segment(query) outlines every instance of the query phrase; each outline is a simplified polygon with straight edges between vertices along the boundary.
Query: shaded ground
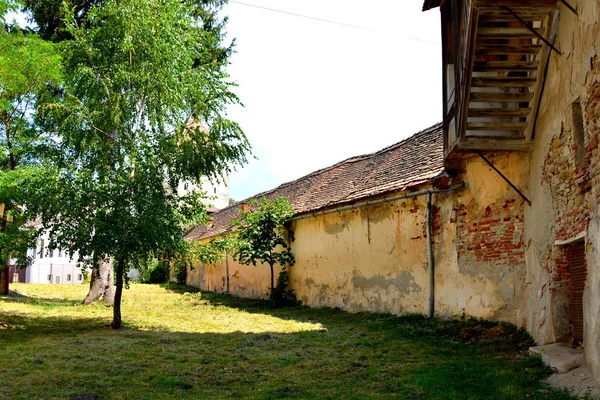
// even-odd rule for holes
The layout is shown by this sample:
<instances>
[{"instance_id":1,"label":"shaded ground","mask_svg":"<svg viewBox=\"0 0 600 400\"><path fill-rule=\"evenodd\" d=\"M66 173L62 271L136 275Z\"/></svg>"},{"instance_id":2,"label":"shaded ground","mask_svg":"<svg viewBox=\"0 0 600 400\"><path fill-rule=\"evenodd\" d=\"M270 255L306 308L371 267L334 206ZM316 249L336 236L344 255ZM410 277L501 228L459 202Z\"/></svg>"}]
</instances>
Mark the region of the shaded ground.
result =
<instances>
[{"instance_id":1,"label":"shaded ground","mask_svg":"<svg viewBox=\"0 0 600 400\"><path fill-rule=\"evenodd\" d=\"M260 302L201 292L189 287L160 287L156 285L134 285L124 293L123 318L126 327L120 331L109 329L112 309L100 305L88 307L78 304L87 291L84 286L14 284L12 288L29 296L0 296L0 399L155 399L242 398L265 399L290 398L315 399L385 399L389 398L428 399L569 399L568 393L551 390L539 380L550 372L537 359L525 355L525 351L532 343L527 335L511 326L479 321L432 321L419 316L397 317L379 314L349 314L338 310L305 308L273 309Z\"/></svg>"}]
</instances>

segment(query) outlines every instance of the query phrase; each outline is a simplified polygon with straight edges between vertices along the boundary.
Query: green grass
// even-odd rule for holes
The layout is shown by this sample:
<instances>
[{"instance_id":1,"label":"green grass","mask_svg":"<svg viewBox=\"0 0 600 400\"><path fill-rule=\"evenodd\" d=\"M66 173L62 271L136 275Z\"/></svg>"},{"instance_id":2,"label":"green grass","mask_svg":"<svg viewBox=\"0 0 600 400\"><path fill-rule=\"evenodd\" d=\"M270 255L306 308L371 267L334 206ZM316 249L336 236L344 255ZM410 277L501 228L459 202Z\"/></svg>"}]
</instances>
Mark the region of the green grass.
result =
<instances>
[{"instance_id":1,"label":"green grass","mask_svg":"<svg viewBox=\"0 0 600 400\"><path fill-rule=\"evenodd\" d=\"M549 372L537 359L526 356L524 351L532 342L526 334L509 325L478 321L453 321L429 320L419 316L399 317L381 314L349 314L339 310L298 308L272 309L262 302L209 293L201 293L193 288L180 286L134 285L124 292L123 307L124 330L116 331L108 328L113 310L102 305L82 306L79 301L86 295L86 286L15 284L11 288L28 296L0 296L0 399L193 399L216 398L276 399L285 398L308 399L570 399L566 393L551 390L539 381Z\"/></svg>"}]
</instances>

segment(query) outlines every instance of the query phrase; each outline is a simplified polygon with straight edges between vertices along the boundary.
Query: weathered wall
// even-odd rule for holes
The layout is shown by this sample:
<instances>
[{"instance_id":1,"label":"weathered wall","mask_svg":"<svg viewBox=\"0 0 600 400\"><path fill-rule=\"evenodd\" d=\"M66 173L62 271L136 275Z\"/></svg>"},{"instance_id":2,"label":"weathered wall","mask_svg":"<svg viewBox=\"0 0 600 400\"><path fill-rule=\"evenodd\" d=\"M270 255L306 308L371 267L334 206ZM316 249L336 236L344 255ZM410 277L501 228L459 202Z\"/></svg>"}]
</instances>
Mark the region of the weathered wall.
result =
<instances>
[{"instance_id":1,"label":"weathered wall","mask_svg":"<svg viewBox=\"0 0 600 400\"><path fill-rule=\"evenodd\" d=\"M186 280L187 283L201 288L205 290L222 293L226 292L226 271L229 270L229 293L242 297L251 298L264 298L268 296L268 290L270 286L270 269L268 265L258 264L256 267L252 265L242 265L229 256L226 261L224 260L213 265L206 265L202 263L198 263L192 268L188 268ZM274 270L276 280L281 268L277 265Z\"/></svg>"},{"instance_id":2,"label":"weathered wall","mask_svg":"<svg viewBox=\"0 0 600 400\"><path fill-rule=\"evenodd\" d=\"M426 197L422 196L298 220L293 223L295 241L291 244L297 263L289 269L291 286L304 304L315 307L336 307L353 312L362 311L401 313L428 313L429 283L426 228ZM444 316L465 315L506 320L520 325L524 324L522 286L524 280L523 201L483 160L474 157L464 160L466 173L461 178L468 182L467 187L456 192L433 195L433 235L436 270L436 314ZM267 266L256 267L239 265L229 258L230 292L244 297L264 297L267 293L269 271ZM188 283L219 292L225 291L225 262L212 266L198 266L188 274ZM519 153L499 153L489 157L516 184L522 184L527 157Z\"/></svg>"},{"instance_id":3,"label":"weathered wall","mask_svg":"<svg viewBox=\"0 0 600 400\"><path fill-rule=\"evenodd\" d=\"M556 44L563 55L552 54L535 132L534 148L530 155L530 182L528 194L534 204L525 208L525 232L527 271L526 283L528 302L526 310L526 326L538 343L549 343L564 339L570 329L567 311L568 295L567 287L569 276L565 259L565 242L585 234L588 275L584 297L584 346L588 365L596 377L600 377L598 350L600 343L600 330L596 329L600 314L598 253L598 198L600 178L600 166L598 158L598 127L600 87L597 55L600 48L600 6L597 0L580 0L576 2L578 16L562 7ZM579 106L582 113L577 116Z\"/></svg>"}]
</instances>

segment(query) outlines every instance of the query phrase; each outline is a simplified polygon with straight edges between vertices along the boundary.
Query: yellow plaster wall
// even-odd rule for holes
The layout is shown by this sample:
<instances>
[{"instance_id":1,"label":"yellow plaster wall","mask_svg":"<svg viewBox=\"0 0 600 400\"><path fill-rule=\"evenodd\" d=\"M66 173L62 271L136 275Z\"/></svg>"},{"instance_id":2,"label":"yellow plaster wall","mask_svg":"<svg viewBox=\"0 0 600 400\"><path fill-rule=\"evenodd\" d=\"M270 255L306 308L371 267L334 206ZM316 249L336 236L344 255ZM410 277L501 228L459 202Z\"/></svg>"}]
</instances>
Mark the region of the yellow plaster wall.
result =
<instances>
[{"instance_id":1,"label":"yellow plaster wall","mask_svg":"<svg viewBox=\"0 0 600 400\"><path fill-rule=\"evenodd\" d=\"M291 245L297 263L289 269L291 287L303 304L313 307L336 307L353 312L428 313L429 281L426 229L426 196L412 198L297 220L292 224L296 240ZM500 266L476 259L461 257L457 254L457 238L468 234L476 237L477 233L460 231L458 211L475 216L484 214L487 208L502 209L506 199L517 196L498 175L479 158L465 159L467 187L454 193L433 195L434 217L434 253L436 268L435 306L437 315L450 316L466 314L478 317L502 319L522 325L523 319L521 314L522 298L523 265ZM266 297L269 280L269 266L243 266L229 259L230 281L230 293L246 297ZM188 273L188 283L210 290L221 292L225 290L225 263L221 262L214 266L199 266ZM492 155L492 161L519 185L523 180L523 164L528 161L520 152Z\"/></svg>"},{"instance_id":2,"label":"yellow plaster wall","mask_svg":"<svg viewBox=\"0 0 600 400\"><path fill-rule=\"evenodd\" d=\"M223 260L213 265L206 265L202 263L196 263L193 268L188 267L188 271L186 280L187 284L199 287L204 290L222 293L226 292L226 271L229 270L229 293L238 296L248 298L266 298L268 295L268 290L270 286L270 270L268 265L264 264L257 264L257 266L240 264L231 257L228 257L227 261ZM278 275L281 269L278 265L274 267L275 283ZM203 242L208 242L210 239L204 239Z\"/></svg>"}]
</instances>

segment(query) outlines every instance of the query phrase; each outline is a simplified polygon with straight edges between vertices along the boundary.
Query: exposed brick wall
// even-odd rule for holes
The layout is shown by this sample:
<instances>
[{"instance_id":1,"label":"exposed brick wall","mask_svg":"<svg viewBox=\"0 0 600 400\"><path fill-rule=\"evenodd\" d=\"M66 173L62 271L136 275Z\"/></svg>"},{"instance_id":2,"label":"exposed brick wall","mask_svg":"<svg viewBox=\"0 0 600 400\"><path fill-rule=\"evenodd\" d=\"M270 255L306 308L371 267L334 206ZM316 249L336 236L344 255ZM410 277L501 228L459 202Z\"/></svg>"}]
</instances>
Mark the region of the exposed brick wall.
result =
<instances>
[{"instance_id":1,"label":"exposed brick wall","mask_svg":"<svg viewBox=\"0 0 600 400\"><path fill-rule=\"evenodd\" d=\"M591 204L591 209L596 212L600 203L600 151L598 148L600 129L600 59L595 55L590 61L592 68L588 76L588 81L586 97L582 103L584 112L584 121L588 140L586 144L587 157L590 162L590 184L593 189L593 204Z\"/></svg>"},{"instance_id":2,"label":"exposed brick wall","mask_svg":"<svg viewBox=\"0 0 600 400\"><path fill-rule=\"evenodd\" d=\"M483 210L465 205L460 205L456 210L457 236L457 251L460 262L484 262L488 265L493 265L497 266L506 265L514 266L523 263L525 250L523 238L523 200L514 198L506 200L502 203L489 205Z\"/></svg>"},{"instance_id":3,"label":"exposed brick wall","mask_svg":"<svg viewBox=\"0 0 600 400\"><path fill-rule=\"evenodd\" d=\"M589 222L589 212L586 199L590 188L589 159L586 155L583 165L578 165L577 158L578 147L575 142L572 121L562 122L560 131L552 140L545 159L545 163L542 172L542 183L549 187L552 200L552 206L555 212L554 230L555 240L565 240L575 236L586 229ZM589 143L589 135L585 134L585 141Z\"/></svg>"}]
</instances>

